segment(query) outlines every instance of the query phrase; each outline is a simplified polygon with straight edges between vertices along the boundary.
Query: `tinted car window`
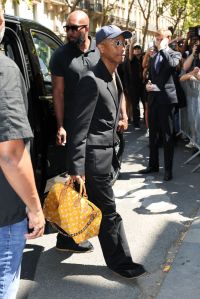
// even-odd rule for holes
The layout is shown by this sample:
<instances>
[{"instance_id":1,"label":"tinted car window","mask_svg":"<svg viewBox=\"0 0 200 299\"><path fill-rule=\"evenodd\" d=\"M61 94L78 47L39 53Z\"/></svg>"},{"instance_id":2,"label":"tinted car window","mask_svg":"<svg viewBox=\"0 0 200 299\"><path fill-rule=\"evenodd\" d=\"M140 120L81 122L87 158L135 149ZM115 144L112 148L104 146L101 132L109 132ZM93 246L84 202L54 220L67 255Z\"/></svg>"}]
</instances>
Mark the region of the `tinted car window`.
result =
<instances>
[{"instance_id":1,"label":"tinted car window","mask_svg":"<svg viewBox=\"0 0 200 299\"><path fill-rule=\"evenodd\" d=\"M59 47L59 45L52 39L48 36L40 32L34 31L32 29L31 33L33 40L34 45L36 50L39 61L40 69L43 76L44 81L49 82L51 82L51 78L49 68L49 63L51 56L55 49Z\"/></svg>"},{"instance_id":2,"label":"tinted car window","mask_svg":"<svg viewBox=\"0 0 200 299\"><path fill-rule=\"evenodd\" d=\"M6 54L5 55L9 57L16 62L22 73L25 80L26 86L28 91L30 87L30 84L28 76L26 59L24 53L22 45L20 40L18 36L14 30L10 28L6 27L5 34L2 42L0 46L2 51Z\"/></svg>"}]
</instances>

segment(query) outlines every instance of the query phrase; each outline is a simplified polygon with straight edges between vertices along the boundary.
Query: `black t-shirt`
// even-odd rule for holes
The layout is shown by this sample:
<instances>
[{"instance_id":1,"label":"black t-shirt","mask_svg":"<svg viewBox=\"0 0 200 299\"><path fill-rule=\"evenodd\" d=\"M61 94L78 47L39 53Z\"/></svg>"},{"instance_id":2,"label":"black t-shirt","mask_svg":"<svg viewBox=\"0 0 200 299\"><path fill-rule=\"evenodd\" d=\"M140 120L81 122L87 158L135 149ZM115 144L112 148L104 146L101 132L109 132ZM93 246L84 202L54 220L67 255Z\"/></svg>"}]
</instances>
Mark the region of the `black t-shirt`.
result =
<instances>
[{"instance_id":1,"label":"black t-shirt","mask_svg":"<svg viewBox=\"0 0 200 299\"><path fill-rule=\"evenodd\" d=\"M57 49L52 56L50 62L50 66L51 74L57 76L64 77L65 89L64 93L65 103L65 111L64 116L65 118L64 125L67 130L69 129L69 126L72 121L70 117L72 113L74 96L78 82L83 74L97 64L100 57L99 51L96 47L96 42L92 38L91 42L90 47L87 52L83 52L77 47L69 43L66 44Z\"/></svg>"},{"instance_id":2,"label":"black t-shirt","mask_svg":"<svg viewBox=\"0 0 200 299\"><path fill-rule=\"evenodd\" d=\"M11 140L22 139L26 142L33 136L27 117L27 101L26 90L23 78L18 68L14 62L3 54L0 54L0 142L3 142ZM9 184L0 168L0 227L16 223L23 220L26 216L25 205Z\"/></svg>"}]
</instances>

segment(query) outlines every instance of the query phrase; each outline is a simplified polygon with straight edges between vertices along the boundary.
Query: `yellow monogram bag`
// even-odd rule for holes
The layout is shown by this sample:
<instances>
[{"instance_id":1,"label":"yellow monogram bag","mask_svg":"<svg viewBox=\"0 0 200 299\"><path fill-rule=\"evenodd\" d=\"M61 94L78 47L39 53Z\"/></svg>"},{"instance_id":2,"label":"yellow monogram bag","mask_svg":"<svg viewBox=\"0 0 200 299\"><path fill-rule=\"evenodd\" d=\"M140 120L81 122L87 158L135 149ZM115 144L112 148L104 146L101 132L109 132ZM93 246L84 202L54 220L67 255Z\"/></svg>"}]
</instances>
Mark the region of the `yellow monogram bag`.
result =
<instances>
[{"instance_id":1,"label":"yellow monogram bag","mask_svg":"<svg viewBox=\"0 0 200 299\"><path fill-rule=\"evenodd\" d=\"M84 182L80 179L80 190L81 191L77 192L74 187L73 181L70 177L66 183L55 183L50 190L45 200L43 209L45 217L50 223L58 229L58 231L68 236L73 238L76 243L78 244L88 239L98 235L102 216L100 209L96 207L93 203L88 200L86 194L85 186Z\"/></svg>"}]
</instances>

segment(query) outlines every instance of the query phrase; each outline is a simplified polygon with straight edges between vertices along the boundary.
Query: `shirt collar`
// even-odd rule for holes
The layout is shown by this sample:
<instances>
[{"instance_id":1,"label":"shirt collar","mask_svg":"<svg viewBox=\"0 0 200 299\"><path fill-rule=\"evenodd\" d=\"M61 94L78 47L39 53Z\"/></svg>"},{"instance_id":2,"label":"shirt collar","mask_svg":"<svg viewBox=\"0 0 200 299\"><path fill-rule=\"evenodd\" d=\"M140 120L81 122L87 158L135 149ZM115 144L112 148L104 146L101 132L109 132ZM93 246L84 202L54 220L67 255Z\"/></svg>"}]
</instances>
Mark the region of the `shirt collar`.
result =
<instances>
[{"instance_id":1,"label":"shirt collar","mask_svg":"<svg viewBox=\"0 0 200 299\"><path fill-rule=\"evenodd\" d=\"M96 43L95 39L94 39L90 36L88 37L90 41L90 46L87 52L94 51L95 51L96 47Z\"/></svg>"}]
</instances>

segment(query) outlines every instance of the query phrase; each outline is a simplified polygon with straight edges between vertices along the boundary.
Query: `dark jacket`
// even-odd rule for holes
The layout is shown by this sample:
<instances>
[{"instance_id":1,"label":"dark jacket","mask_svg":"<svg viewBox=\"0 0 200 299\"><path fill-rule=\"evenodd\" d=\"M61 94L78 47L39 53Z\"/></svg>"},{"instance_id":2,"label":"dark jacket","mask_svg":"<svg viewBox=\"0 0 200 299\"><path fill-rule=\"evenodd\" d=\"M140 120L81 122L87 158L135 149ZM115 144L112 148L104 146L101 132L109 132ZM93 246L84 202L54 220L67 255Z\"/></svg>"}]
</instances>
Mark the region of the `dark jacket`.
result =
<instances>
[{"instance_id":1,"label":"dark jacket","mask_svg":"<svg viewBox=\"0 0 200 299\"><path fill-rule=\"evenodd\" d=\"M116 130L118 122L120 101L122 97L122 90L121 81L116 73L116 78L118 89L118 93L112 77L103 62L100 60L98 64L94 67L93 72L89 71L80 81L76 93L74 105L73 118L74 122L72 132L68 135L69 157L69 174L85 174L85 163L87 169L90 169L95 172L108 173L111 167L113 152L113 148L116 136ZM90 167L91 164L95 167Z\"/></svg>"},{"instance_id":2,"label":"dark jacket","mask_svg":"<svg viewBox=\"0 0 200 299\"><path fill-rule=\"evenodd\" d=\"M168 50L162 50L159 52L162 57L162 63L161 61L159 72L156 72L155 67L156 55L151 59L150 64L150 68L149 79L150 79L152 83L157 85L161 91L162 92L156 92L160 102L160 104L166 104L177 103L177 97L176 90L173 78L173 75L175 71L176 67L179 63L181 59L181 53L179 52L173 51L173 50L169 48ZM151 100L152 101L154 97L153 96L154 92L150 92L149 100L151 104Z\"/></svg>"}]
</instances>

